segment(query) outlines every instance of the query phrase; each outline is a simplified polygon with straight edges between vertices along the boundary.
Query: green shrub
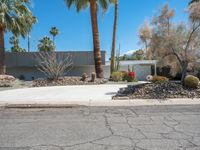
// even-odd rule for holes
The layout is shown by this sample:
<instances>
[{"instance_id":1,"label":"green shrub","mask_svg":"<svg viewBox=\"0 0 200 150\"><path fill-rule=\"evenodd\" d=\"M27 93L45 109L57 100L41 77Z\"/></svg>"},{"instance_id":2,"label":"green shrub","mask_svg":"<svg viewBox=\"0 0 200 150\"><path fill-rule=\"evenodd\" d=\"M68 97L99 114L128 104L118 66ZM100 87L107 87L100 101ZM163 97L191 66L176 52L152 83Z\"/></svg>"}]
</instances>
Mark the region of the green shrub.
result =
<instances>
[{"instance_id":1,"label":"green shrub","mask_svg":"<svg viewBox=\"0 0 200 150\"><path fill-rule=\"evenodd\" d=\"M130 76L129 76L127 72L125 75L124 73L123 81L132 82L133 82L134 79Z\"/></svg>"},{"instance_id":2,"label":"green shrub","mask_svg":"<svg viewBox=\"0 0 200 150\"><path fill-rule=\"evenodd\" d=\"M125 71L121 71L122 75L122 80L125 81L126 81L125 78L128 74L129 73Z\"/></svg>"},{"instance_id":3,"label":"green shrub","mask_svg":"<svg viewBox=\"0 0 200 150\"><path fill-rule=\"evenodd\" d=\"M162 76L153 76L152 81L152 82L156 83L154 82L164 83L169 81L170 80L166 77Z\"/></svg>"},{"instance_id":4,"label":"green shrub","mask_svg":"<svg viewBox=\"0 0 200 150\"><path fill-rule=\"evenodd\" d=\"M123 79L123 73L121 72L113 72L111 76L112 80L116 82L124 80Z\"/></svg>"},{"instance_id":5,"label":"green shrub","mask_svg":"<svg viewBox=\"0 0 200 150\"><path fill-rule=\"evenodd\" d=\"M197 88L199 84L199 79L197 77L190 75L189 75L185 77L184 81L184 85L189 88Z\"/></svg>"}]
</instances>

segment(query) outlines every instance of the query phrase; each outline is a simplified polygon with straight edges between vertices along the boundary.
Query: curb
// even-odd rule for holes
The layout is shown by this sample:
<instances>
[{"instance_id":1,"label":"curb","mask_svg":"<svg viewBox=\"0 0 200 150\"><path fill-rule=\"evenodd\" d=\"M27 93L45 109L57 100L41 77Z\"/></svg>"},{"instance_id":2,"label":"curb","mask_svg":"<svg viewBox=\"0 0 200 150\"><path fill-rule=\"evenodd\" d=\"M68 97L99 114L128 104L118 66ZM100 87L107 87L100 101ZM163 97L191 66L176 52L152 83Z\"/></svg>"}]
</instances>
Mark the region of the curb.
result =
<instances>
[{"instance_id":1,"label":"curb","mask_svg":"<svg viewBox=\"0 0 200 150\"><path fill-rule=\"evenodd\" d=\"M45 108L73 108L84 107L84 105L72 104L6 104L8 105L4 105L0 106L0 108L9 109L16 108L23 109L27 109L31 108L29 109Z\"/></svg>"},{"instance_id":2,"label":"curb","mask_svg":"<svg viewBox=\"0 0 200 150\"><path fill-rule=\"evenodd\" d=\"M97 100L79 101L70 101L72 102L67 101L63 102L65 101L56 101L49 103L48 102L46 103L37 101L30 103L23 102L19 103L4 103L0 102L0 108L11 109L17 108L21 109L41 108L70 108L89 107L115 107L132 106L130 107L139 106L152 106L171 105L200 105L200 99L170 99L164 100L146 99L136 99L132 100L101 100L95 101Z\"/></svg>"}]
</instances>

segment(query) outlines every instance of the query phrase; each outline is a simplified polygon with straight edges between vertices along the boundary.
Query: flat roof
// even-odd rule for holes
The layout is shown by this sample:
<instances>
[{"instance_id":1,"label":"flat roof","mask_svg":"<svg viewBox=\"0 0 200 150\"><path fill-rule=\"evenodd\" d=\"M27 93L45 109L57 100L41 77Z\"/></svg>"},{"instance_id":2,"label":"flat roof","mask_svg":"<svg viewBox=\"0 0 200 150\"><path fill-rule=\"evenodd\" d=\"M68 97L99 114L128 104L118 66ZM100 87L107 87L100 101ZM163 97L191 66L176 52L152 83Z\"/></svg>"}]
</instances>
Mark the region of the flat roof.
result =
<instances>
[{"instance_id":1,"label":"flat roof","mask_svg":"<svg viewBox=\"0 0 200 150\"><path fill-rule=\"evenodd\" d=\"M158 60L127 60L125 61L120 61L120 66L137 65L154 65L158 63ZM110 61L108 61L107 60L106 65L110 65Z\"/></svg>"}]
</instances>

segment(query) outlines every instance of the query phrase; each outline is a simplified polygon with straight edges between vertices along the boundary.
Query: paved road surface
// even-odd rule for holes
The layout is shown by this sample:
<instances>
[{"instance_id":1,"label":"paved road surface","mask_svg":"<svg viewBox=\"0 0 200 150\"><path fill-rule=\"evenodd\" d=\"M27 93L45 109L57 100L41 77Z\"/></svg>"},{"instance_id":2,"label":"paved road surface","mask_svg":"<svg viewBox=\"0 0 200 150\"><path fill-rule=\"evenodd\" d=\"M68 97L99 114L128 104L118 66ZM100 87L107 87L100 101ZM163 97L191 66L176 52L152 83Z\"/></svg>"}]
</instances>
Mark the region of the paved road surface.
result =
<instances>
[{"instance_id":1,"label":"paved road surface","mask_svg":"<svg viewBox=\"0 0 200 150\"><path fill-rule=\"evenodd\" d=\"M85 107L62 109L0 109L0 150L183 150L200 150L200 105L192 106L152 106L130 107Z\"/></svg>"}]
</instances>

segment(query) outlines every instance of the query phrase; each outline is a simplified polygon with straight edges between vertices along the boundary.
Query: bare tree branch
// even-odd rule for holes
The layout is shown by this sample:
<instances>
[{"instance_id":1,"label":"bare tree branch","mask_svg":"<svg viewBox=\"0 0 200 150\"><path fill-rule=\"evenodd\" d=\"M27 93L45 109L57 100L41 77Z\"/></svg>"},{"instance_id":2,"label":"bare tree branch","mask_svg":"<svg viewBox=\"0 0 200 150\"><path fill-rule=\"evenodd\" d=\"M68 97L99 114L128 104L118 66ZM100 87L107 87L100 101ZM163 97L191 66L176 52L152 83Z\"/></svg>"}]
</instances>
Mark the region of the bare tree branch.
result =
<instances>
[{"instance_id":1,"label":"bare tree branch","mask_svg":"<svg viewBox=\"0 0 200 150\"><path fill-rule=\"evenodd\" d=\"M190 45L190 43L192 39L193 34L199 29L200 25L200 22L195 28L193 25L193 28L190 34L189 33L189 37L186 43L186 46L184 50L185 52L185 57L187 60L187 51Z\"/></svg>"}]
</instances>

